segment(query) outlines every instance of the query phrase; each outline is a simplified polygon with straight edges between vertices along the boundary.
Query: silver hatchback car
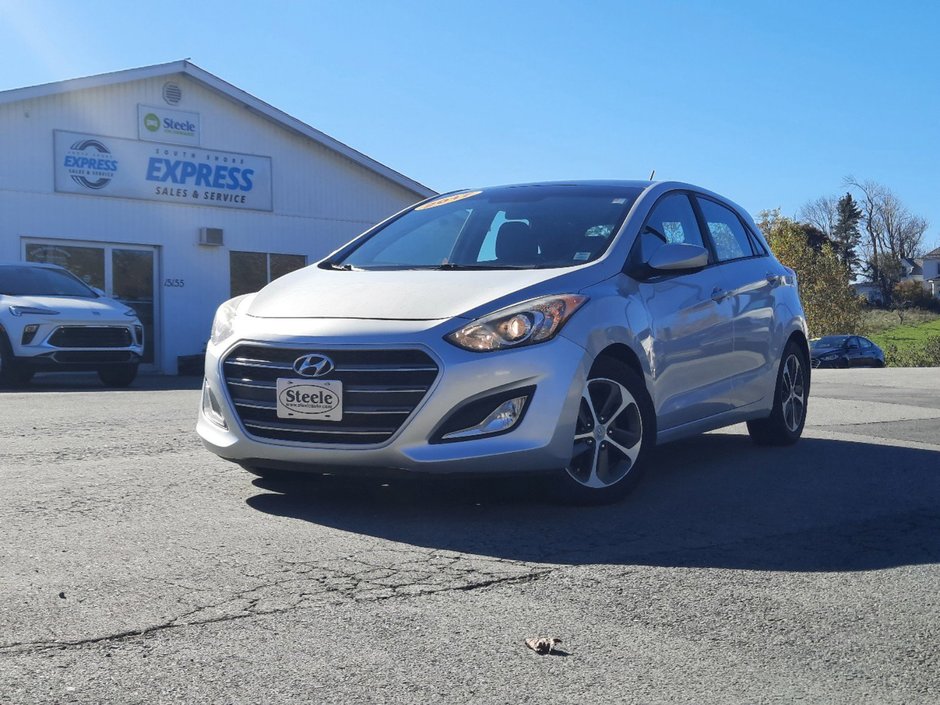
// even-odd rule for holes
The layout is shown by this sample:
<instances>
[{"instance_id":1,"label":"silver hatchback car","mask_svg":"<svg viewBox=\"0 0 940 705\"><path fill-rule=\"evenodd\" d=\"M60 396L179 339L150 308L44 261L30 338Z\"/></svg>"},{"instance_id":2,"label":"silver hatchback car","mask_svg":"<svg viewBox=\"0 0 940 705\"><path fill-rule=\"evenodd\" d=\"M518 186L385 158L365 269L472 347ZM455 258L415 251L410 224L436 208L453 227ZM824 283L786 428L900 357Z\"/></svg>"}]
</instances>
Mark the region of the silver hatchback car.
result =
<instances>
[{"instance_id":1,"label":"silver hatchback car","mask_svg":"<svg viewBox=\"0 0 940 705\"><path fill-rule=\"evenodd\" d=\"M655 445L744 421L758 444L781 445L796 443L804 427L810 378L807 330L794 272L777 261L749 215L725 198L686 183L615 181L531 184L460 191L429 199L386 220L318 263L280 278L260 291L224 302L216 314L209 343L198 433L209 450L262 476L299 472L340 473L362 468L435 473L546 472L561 496L575 502L608 502L624 496L637 482Z\"/></svg>"}]
</instances>

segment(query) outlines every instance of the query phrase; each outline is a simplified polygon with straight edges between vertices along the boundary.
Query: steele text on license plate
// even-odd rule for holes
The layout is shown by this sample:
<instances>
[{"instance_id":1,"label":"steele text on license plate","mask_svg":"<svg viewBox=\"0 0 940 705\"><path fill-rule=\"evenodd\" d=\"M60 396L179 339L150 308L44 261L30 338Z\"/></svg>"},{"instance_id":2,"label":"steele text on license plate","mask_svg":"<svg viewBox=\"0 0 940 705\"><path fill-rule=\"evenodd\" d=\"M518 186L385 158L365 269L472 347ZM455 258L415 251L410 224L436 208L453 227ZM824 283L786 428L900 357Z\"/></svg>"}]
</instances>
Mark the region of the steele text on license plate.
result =
<instances>
[{"instance_id":1,"label":"steele text on license plate","mask_svg":"<svg viewBox=\"0 0 940 705\"><path fill-rule=\"evenodd\" d=\"M341 421L343 413L342 397L343 399L342 382L338 380L319 381L290 378L277 378L277 417L314 420Z\"/></svg>"}]
</instances>

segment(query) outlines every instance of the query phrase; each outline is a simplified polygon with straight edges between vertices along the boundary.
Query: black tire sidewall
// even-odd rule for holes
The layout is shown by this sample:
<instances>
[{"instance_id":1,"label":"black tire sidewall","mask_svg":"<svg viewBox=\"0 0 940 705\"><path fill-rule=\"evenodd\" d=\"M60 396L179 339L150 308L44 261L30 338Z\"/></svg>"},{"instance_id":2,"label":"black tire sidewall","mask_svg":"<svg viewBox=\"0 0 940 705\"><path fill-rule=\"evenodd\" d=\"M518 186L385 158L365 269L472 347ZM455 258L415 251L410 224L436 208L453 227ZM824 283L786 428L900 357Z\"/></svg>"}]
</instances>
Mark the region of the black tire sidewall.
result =
<instances>
[{"instance_id":1,"label":"black tire sidewall","mask_svg":"<svg viewBox=\"0 0 940 705\"><path fill-rule=\"evenodd\" d=\"M611 379L623 384L633 396L639 407L642 425L642 445L636 461L626 476L611 486L600 488L589 488L578 482L564 468L557 474L552 487L554 499L567 504L594 505L612 503L625 497L635 486L641 478L656 441L656 418L652 401L642 377L626 365L610 358L599 358L594 364L586 381L602 378Z\"/></svg>"},{"instance_id":2,"label":"black tire sidewall","mask_svg":"<svg viewBox=\"0 0 940 705\"><path fill-rule=\"evenodd\" d=\"M772 424L777 427L774 431L783 435L786 443L794 443L801 437L807 417L810 386L810 376L805 353L796 342L791 340L786 345L780 361L774 398L774 408L770 419ZM804 394L803 411L800 423L796 431L791 431L785 421L782 405L783 381L783 375L786 362L791 355L795 355L802 366Z\"/></svg>"}]
</instances>

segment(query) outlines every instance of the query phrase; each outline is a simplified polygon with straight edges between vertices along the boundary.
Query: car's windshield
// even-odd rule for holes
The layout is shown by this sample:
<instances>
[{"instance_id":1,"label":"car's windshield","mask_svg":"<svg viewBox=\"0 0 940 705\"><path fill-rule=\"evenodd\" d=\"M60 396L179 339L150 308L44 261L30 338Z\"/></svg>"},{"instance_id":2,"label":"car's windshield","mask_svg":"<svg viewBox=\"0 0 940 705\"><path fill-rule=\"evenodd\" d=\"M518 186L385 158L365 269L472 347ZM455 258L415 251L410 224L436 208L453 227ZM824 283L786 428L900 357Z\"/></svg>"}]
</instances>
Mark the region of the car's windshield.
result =
<instances>
[{"instance_id":1,"label":"car's windshield","mask_svg":"<svg viewBox=\"0 0 940 705\"><path fill-rule=\"evenodd\" d=\"M335 267L365 269L522 269L576 266L597 259L608 247L641 189L635 187L596 185L541 185L497 188L456 193L433 200L416 208L344 251L329 264Z\"/></svg>"},{"instance_id":2,"label":"car's windshield","mask_svg":"<svg viewBox=\"0 0 940 705\"><path fill-rule=\"evenodd\" d=\"M841 336L836 335L832 336L825 336L811 341L811 348L815 349L818 348L835 348L840 347L844 344L848 337L849 336Z\"/></svg>"},{"instance_id":3,"label":"car's windshield","mask_svg":"<svg viewBox=\"0 0 940 705\"><path fill-rule=\"evenodd\" d=\"M91 289L74 276L62 270L45 267L34 267L10 265L0 265L0 294L26 296L59 296L96 298L97 294Z\"/></svg>"}]
</instances>

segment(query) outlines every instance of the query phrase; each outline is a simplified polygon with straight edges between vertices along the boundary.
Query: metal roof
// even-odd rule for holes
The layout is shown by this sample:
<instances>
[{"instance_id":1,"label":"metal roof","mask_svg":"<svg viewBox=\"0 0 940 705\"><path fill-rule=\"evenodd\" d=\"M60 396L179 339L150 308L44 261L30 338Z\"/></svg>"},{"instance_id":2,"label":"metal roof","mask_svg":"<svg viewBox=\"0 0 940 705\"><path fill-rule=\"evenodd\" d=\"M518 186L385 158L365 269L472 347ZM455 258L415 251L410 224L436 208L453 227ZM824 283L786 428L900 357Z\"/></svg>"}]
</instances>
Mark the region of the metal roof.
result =
<instances>
[{"instance_id":1,"label":"metal roof","mask_svg":"<svg viewBox=\"0 0 940 705\"><path fill-rule=\"evenodd\" d=\"M182 74L191 78L223 96L284 128L306 137L412 192L425 198L437 194L433 190L369 157L206 71L186 59L172 62L124 70L10 90L0 92L0 105L76 91L153 78L169 77Z\"/></svg>"}]
</instances>

